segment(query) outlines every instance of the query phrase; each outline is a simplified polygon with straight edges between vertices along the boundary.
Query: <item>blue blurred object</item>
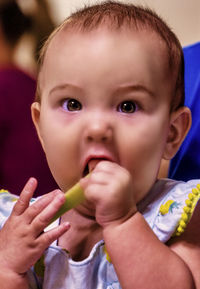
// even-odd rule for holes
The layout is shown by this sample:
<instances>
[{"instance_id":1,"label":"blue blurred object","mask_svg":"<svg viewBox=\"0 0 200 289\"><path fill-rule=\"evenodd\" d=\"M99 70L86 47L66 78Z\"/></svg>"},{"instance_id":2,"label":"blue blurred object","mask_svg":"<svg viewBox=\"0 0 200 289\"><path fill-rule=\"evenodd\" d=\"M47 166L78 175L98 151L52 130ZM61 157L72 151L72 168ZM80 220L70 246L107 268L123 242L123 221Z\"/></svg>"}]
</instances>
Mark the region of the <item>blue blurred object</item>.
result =
<instances>
[{"instance_id":1,"label":"blue blurred object","mask_svg":"<svg viewBox=\"0 0 200 289\"><path fill-rule=\"evenodd\" d=\"M185 71L185 105L191 109L192 115L192 125L190 130L187 136L178 152L172 160L170 164L169 177L176 180L181 180L186 181L192 179L200 178L200 42L199 42L192 45L184 47Z\"/></svg>"}]
</instances>

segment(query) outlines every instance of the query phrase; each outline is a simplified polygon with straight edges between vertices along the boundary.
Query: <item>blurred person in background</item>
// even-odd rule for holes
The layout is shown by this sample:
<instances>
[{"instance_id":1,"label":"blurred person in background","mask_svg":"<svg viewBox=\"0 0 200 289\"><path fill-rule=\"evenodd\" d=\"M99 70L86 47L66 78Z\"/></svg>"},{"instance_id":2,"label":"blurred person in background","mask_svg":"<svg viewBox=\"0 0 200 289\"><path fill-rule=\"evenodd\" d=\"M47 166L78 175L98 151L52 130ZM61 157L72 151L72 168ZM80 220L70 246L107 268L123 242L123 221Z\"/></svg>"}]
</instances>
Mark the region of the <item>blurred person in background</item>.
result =
<instances>
[{"instance_id":1,"label":"blurred person in background","mask_svg":"<svg viewBox=\"0 0 200 289\"><path fill-rule=\"evenodd\" d=\"M52 18L51 13L52 8L49 4L49 0L28 0L30 1L22 0L17 0L19 7L24 14L28 16L29 19L31 19L31 28L25 31L17 45L15 55L15 59L20 67L32 74L37 74L37 65L40 48L47 37L53 30L55 28L55 24Z\"/></svg>"},{"instance_id":2,"label":"blurred person in background","mask_svg":"<svg viewBox=\"0 0 200 289\"><path fill-rule=\"evenodd\" d=\"M3 1L1 0L0 5L0 188L8 190L15 194L19 194L24 184L31 175L38 179L39 183L36 195L43 194L57 187L48 167L45 156L40 145L31 119L30 106L34 98L36 86L36 82L34 78L17 66L14 60L16 47L22 36L26 32L33 33L36 40L35 50L38 48L39 39L43 36L37 34L37 26L34 22L34 18L26 15L21 11L16 1L9 0ZM38 1L42 3L44 1Z\"/></svg>"}]
</instances>

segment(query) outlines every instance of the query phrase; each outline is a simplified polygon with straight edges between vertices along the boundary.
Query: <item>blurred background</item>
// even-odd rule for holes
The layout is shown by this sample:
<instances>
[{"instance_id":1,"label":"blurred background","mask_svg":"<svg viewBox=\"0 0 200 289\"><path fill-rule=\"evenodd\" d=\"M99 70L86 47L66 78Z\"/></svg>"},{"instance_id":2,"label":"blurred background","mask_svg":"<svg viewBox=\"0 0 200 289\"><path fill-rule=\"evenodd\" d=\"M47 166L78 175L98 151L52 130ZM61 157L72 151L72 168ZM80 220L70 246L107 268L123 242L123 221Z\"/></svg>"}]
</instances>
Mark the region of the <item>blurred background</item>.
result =
<instances>
[{"instance_id":1,"label":"blurred background","mask_svg":"<svg viewBox=\"0 0 200 289\"><path fill-rule=\"evenodd\" d=\"M177 35L183 46L191 44L195 42L200 41L200 0L170 0L166 1L156 0L130 0L127 2L131 3L143 5L155 9L158 14L166 21ZM37 0L18 0L20 5L26 13L31 14L36 16L42 20L38 21L44 26L46 22L46 31L51 28L51 26L59 24L63 20L70 14L78 8L82 7L86 4L90 4L102 2L101 0ZM20 47L18 51L17 58L22 64L25 68L30 69L34 63L32 57L33 47L31 44L30 36L26 36L26 45ZM45 3L46 1L46 8L41 11L42 2ZM40 24L39 29L45 30ZM43 10L47 9L46 12Z\"/></svg>"}]
</instances>

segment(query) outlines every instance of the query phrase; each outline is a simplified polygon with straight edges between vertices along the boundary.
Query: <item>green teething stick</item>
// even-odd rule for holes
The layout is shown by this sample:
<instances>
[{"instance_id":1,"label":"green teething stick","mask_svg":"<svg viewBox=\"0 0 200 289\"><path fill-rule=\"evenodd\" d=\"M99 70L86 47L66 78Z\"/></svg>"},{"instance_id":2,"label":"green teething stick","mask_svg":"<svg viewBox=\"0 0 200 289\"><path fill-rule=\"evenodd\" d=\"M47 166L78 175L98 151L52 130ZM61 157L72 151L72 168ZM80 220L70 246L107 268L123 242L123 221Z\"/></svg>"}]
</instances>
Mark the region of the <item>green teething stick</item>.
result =
<instances>
[{"instance_id":1,"label":"green teething stick","mask_svg":"<svg viewBox=\"0 0 200 289\"><path fill-rule=\"evenodd\" d=\"M76 184L70 189L65 193L65 202L55 215L51 221L50 223L54 222L57 219L66 212L71 209L75 207L80 204L80 203L84 201L85 197L84 196L84 192L79 183L79 182Z\"/></svg>"}]
</instances>

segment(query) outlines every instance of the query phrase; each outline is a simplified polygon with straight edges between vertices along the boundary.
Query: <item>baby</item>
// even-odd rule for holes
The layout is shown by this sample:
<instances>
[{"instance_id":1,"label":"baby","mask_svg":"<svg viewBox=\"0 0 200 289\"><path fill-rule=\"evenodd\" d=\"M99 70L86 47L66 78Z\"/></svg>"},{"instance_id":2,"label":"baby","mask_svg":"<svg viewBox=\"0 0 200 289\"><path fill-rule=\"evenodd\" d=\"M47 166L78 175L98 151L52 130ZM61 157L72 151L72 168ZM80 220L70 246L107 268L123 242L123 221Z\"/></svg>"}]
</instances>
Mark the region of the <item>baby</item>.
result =
<instances>
[{"instance_id":1,"label":"baby","mask_svg":"<svg viewBox=\"0 0 200 289\"><path fill-rule=\"evenodd\" d=\"M0 278L1 288L12 289L42 288L49 289L87 289L118 288L129 289L200 288L199 270L200 266L199 234L197 224L198 218L197 207L200 191L197 179L187 183L174 181L167 179L157 180L161 159L171 159L176 153L188 131L191 121L190 110L184 106L184 89L183 58L181 46L175 35L157 15L148 9L109 1L104 3L83 9L70 16L48 39L42 50L36 100L32 106L32 116L50 168L54 177L62 191L56 190L29 204L38 182L33 178L28 181L17 201L14 196L2 190L0 203L1 213L0 252ZM65 200L63 193L80 180L85 196L85 201L75 208L67 212L58 220L48 225Z\"/></svg>"}]
</instances>

